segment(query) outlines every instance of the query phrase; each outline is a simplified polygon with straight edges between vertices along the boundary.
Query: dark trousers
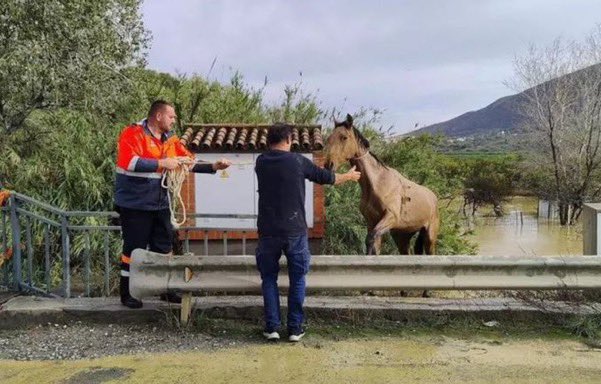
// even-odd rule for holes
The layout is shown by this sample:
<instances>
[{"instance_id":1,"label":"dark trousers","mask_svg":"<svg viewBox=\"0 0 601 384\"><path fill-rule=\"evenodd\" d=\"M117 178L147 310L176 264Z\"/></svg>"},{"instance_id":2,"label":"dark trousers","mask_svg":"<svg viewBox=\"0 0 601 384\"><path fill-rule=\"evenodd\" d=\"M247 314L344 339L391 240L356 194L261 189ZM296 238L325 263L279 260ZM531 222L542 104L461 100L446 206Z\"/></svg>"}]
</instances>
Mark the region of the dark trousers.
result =
<instances>
[{"instance_id":1,"label":"dark trousers","mask_svg":"<svg viewBox=\"0 0 601 384\"><path fill-rule=\"evenodd\" d=\"M119 210L122 230L123 246L121 261L121 282L120 286L121 296L129 296L129 274L132 251L137 248L148 249L153 252L164 253L170 253L172 249L173 228L170 219L170 213L169 209L150 211L139 210L120 207Z\"/></svg>"},{"instance_id":2,"label":"dark trousers","mask_svg":"<svg viewBox=\"0 0 601 384\"><path fill-rule=\"evenodd\" d=\"M279 260L283 252L287 259L287 263L289 282L287 326L289 332L296 333L301 329L304 319L303 305L305 296L305 277L309 270L311 254L309 250L307 234L297 236L288 237L266 236L260 236L256 253L256 263L262 279L262 291L264 302L265 330L271 332L277 330L281 324L280 315L280 304L277 280L279 271Z\"/></svg>"}]
</instances>

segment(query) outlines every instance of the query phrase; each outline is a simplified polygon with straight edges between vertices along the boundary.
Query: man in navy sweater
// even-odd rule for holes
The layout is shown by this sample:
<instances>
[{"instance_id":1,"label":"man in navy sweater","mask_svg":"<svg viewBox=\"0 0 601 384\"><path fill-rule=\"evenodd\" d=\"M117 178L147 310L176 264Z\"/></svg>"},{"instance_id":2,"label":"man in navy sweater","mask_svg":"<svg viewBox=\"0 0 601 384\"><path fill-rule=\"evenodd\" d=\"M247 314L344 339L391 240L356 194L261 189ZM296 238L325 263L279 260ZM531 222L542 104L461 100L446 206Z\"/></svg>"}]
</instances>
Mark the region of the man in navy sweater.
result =
<instances>
[{"instance_id":1,"label":"man in navy sweater","mask_svg":"<svg viewBox=\"0 0 601 384\"><path fill-rule=\"evenodd\" d=\"M263 334L266 339L274 341L280 338L278 330L281 324L279 293L277 283L279 268L279 262L282 252L286 255L290 285L288 296L288 306L287 325L289 341L297 342L304 336L303 323L303 305L305 294L305 275L309 272L310 256L304 206L305 198L305 179L320 184L339 184L349 181L359 181L360 173L353 168L346 173L340 174L316 166L312 161L297 153L290 152L292 137L292 126L284 124L276 124L269 130L267 139L270 149L257 158L255 169L258 181L259 202L258 207L258 227L259 239L256 254L257 267L261 275L264 304L265 328Z\"/></svg>"}]
</instances>

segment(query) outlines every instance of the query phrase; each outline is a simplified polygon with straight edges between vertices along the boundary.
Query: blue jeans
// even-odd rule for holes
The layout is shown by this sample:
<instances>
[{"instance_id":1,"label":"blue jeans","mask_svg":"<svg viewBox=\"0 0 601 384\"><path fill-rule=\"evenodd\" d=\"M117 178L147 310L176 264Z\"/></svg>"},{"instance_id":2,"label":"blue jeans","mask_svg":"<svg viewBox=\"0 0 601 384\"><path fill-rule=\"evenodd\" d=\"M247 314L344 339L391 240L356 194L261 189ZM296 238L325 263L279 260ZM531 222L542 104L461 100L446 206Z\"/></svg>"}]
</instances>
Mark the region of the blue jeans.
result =
<instances>
[{"instance_id":1,"label":"blue jeans","mask_svg":"<svg viewBox=\"0 0 601 384\"><path fill-rule=\"evenodd\" d=\"M304 314L303 309L305 294L305 276L309 270L311 256L309 251L307 234L297 236L286 237L268 236L260 236L256 253L257 267L261 275L262 283L262 291L264 303L265 329L270 332L277 330L281 326L279 293L277 281L279 270L279 260L283 252L286 255L289 281L287 327L289 332L297 332L302 328Z\"/></svg>"}]
</instances>

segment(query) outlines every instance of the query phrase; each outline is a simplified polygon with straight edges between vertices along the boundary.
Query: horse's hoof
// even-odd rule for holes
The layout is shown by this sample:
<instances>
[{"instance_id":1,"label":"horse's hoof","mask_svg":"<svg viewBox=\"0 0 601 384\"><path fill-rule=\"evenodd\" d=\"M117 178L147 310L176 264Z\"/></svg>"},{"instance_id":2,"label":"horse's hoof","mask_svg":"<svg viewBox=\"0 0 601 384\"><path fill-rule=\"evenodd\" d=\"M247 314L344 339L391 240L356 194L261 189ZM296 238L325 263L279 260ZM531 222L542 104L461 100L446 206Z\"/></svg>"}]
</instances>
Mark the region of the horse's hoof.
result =
<instances>
[{"instance_id":1,"label":"horse's hoof","mask_svg":"<svg viewBox=\"0 0 601 384\"><path fill-rule=\"evenodd\" d=\"M400 293L400 296L403 297L407 297L408 295L406 291L402 290Z\"/></svg>"},{"instance_id":2,"label":"horse's hoof","mask_svg":"<svg viewBox=\"0 0 601 384\"><path fill-rule=\"evenodd\" d=\"M422 298L427 298L431 297L429 291L425 290L422 293Z\"/></svg>"}]
</instances>

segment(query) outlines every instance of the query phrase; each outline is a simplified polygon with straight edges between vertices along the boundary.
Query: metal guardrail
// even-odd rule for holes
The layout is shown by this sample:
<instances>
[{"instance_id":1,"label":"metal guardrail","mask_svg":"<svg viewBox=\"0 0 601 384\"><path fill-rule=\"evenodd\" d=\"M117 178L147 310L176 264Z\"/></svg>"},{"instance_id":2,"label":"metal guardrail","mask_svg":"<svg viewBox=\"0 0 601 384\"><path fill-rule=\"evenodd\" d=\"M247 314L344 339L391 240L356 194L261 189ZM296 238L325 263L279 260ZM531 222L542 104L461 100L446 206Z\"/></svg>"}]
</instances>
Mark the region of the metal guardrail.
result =
<instances>
[{"instance_id":1,"label":"metal guardrail","mask_svg":"<svg viewBox=\"0 0 601 384\"><path fill-rule=\"evenodd\" d=\"M601 258L593 256L549 257L526 258L515 257L457 256L355 256L312 256L311 271L307 276L307 290L391 290L418 289L455 290L568 289L601 289ZM215 256L169 256L138 249L133 252L130 270L130 290L133 296L141 298L156 295L171 290L190 293L219 292L230 291L252 293L261 293L261 282L253 256L231 256L226 258ZM285 257L280 264L282 277L278 283L285 290L288 286Z\"/></svg>"},{"instance_id":2,"label":"metal guardrail","mask_svg":"<svg viewBox=\"0 0 601 384\"><path fill-rule=\"evenodd\" d=\"M121 226L111 224L109 220L120 217L116 211L66 211L16 192L11 192L8 203L0 208L0 250L4 256L12 253L12 258L0 267L0 285L11 288L16 291L23 290L51 296L71 297L73 293L73 279L77 280L76 294L85 296L102 295L108 296L111 292L111 282L115 282L118 275L118 260L121 253ZM209 254L209 231L219 231L223 233L223 254L228 255L228 232L242 232L242 253L246 254L246 235L249 229L186 226L179 229L182 235L183 249L185 253L190 253L190 232L199 231L203 234L204 254ZM211 215L211 217L230 217L233 215ZM193 214L188 217L205 217L205 215Z\"/></svg>"},{"instance_id":3,"label":"metal guardrail","mask_svg":"<svg viewBox=\"0 0 601 384\"><path fill-rule=\"evenodd\" d=\"M109 238L111 231L120 231L120 226L102 225L80 225L72 222L72 217L84 222L86 218L103 218L119 217L116 212L107 212L65 211L15 192L11 192L7 206L3 207L2 216L2 249L12 249L11 269L5 269L6 281L14 291L24 290L51 296L71 297L72 283L72 267L81 267L82 271L83 294L87 296L91 295L92 256L99 253L92 251L91 239L93 231L105 231L103 245L104 271L102 292L106 294L110 291L111 257ZM81 250L73 252L74 240L82 241ZM6 224L6 216L9 216L10 226ZM57 281L61 287L54 287Z\"/></svg>"},{"instance_id":4,"label":"metal guardrail","mask_svg":"<svg viewBox=\"0 0 601 384\"><path fill-rule=\"evenodd\" d=\"M74 294L86 296L111 294L111 282L116 282L118 274L118 257L121 252L120 226L110 224L109 219L119 217L116 212L65 211L18 193L12 192L7 205L0 207L0 251L6 256L12 249L12 258L0 267L0 285L16 290L25 290L47 295L69 297ZM373 289L418 289L511 289L600 288L599 257L525 258L484 258L480 256L440 256L434 257L382 256L372 259L359 256L330 256L326 265L321 261L325 256L314 256L309 281L309 289L335 289L330 283L341 289L364 289L370 284ZM209 256L208 231L223 231L223 254L228 255L228 232L243 232L242 251L246 254L246 234L249 229L228 228L182 227L184 253L190 251L190 231L203 232L204 257L193 256L196 261L184 259L186 265L173 266L175 275L171 282L181 281L182 266L191 268L192 276L197 276L199 266L205 279L200 284L201 290L214 290L259 291L258 276L255 270L254 257L235 256L231 257ZM164 287L160 289L183 289L179 286ZM192 217L204 217L195 213ZM589 236L597 237L595 231ZM232 215L218 215L225 218Z\"/></svg>"}]
</instances>

